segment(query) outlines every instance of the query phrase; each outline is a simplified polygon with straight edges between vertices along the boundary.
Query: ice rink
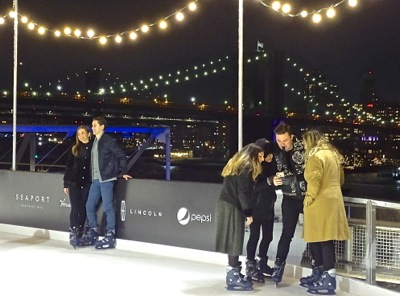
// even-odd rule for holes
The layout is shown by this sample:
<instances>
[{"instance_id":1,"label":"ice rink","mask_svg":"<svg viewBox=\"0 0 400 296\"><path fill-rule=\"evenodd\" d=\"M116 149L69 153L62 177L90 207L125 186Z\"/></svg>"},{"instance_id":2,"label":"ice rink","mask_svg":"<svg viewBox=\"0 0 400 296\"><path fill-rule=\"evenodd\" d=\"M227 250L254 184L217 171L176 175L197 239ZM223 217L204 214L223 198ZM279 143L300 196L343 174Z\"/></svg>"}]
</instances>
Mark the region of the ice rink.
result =
<instances>
[{"instance_id":1,"label":"ice rink","mask_svg":"<svg viewBox=\"0 0 400 296\"><path fill-rule=\"evenodd\" d=\"M225 288L225 278L226 258L224 254L152 244L129 241L118 240L117 249L103 250L96 250L91 247L79 248L75 250L68 244L68 234L64 232L41 230L8 225L0 225L0 280L2 284L3 295L27 295L31 294L44 296L51 295L184 295L208 296L213 295L231 295L250 294L246 292L228 292ZM267 280L265 284L255 283L252 294L261 295L306 295L306 289L298 286L298 278L304 273L308 274L309 270L289 265L285 271L283 282L277 288L272 281ZM380 295L369 289L373 294L366 292L358 294L348 293L350 285L348 279L342 279L338 284L337 295ZM349 290L361 291L366 287L362 285Z\"/></svg>"}]
</instances>

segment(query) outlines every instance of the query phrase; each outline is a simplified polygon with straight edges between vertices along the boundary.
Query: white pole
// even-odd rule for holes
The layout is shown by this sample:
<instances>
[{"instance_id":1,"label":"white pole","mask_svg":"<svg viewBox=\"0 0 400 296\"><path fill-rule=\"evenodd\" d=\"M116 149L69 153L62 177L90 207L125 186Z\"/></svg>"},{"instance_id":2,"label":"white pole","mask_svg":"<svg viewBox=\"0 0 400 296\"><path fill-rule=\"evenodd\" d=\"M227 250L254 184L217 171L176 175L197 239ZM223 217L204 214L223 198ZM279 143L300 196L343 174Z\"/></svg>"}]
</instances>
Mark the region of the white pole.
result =
<instances>
[{"instance_id":1,"label":"white pole","mask_svg":"<svg viewBox=\"0 0 400 296\"><path fill-rule=\"evenodd\" d=\"M239 24L238 25L238 151L243 147L243 141L242 137L243 133L243 0L239 0L238 17Z\"/></svg>"},{"instance_id":2,"label":"white pole","mask_svg":"<svg viewBox=\"0 0 400 296\"><path fill-rule=\"evenodd\" d=\"M14 20L14 61L13 84L13 140L12 163L12 170L15 171L16 169L16 149L17 137L16 133L17 119L17 79L18 57L18 0L14 0L13 3L15 15Z\"/></svg>"}]
</instances>

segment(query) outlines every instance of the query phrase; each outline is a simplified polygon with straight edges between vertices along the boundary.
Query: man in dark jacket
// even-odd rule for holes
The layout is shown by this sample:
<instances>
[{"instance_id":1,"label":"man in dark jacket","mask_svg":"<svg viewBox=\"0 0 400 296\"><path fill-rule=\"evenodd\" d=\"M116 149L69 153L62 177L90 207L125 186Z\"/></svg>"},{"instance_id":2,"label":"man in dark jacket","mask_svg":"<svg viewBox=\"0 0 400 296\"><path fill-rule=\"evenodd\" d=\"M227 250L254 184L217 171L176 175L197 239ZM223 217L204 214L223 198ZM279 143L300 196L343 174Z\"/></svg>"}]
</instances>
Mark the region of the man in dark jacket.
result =
<instances>
[{"instance_id":1,"label":"man in dark jacket","mask_svg":"<svg viewBox=\"0 0 400 296\"><path fill-rule=\"evenodd\" d=\"M283 193L282 206L282 219L283 227L281 236L278 245L274 271L272 279L276 284L281 282L288 253L289 253L290 244L293 238L300 213L303 213L303 200L305 196L306 188L306 182L304 178L304 154L305 150L302 144L293 134L290 126L284 123L280 123L274 130L276 138L276 144L274 155L277 165L277 173L273 180L273 184L279 187Z\"/></svg>"},{"instance_id":2,"label":"man in dark jacket","mask_svg":"<svg viewBox=\"0 0 400 296\"><path fill-rule=\"evenodd\" d=\"M114 206L113 190L115 181L120 174L126 180L133 178L127 174L127 168L126 155L120 146L114 138L104 133L104 131L107 125L106 120L102 117L95 117L92 122L92 128L95 139L93 143L91 154L92 182L89 192L88 199L86 206L89 232L84 239L84 245L95 245L96 249L114 248L116 243L115 231L116 221ZM102 200L104 212L106 216L106 227L105 236L102 240L98 241L97 218L96 214L98 202Z\"/></svg>"}]
</instances>

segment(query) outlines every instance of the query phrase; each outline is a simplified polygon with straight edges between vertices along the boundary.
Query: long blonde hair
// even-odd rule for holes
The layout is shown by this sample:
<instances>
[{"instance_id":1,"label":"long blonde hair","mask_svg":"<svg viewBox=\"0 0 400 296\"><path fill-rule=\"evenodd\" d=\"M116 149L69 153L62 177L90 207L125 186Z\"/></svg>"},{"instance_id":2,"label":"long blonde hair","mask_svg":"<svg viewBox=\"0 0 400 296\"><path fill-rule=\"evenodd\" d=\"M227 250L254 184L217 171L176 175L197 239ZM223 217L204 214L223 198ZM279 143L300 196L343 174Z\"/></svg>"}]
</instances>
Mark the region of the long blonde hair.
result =
<instances>
[{"instance_id":1,"label":"long blonde hair","mask_svg":"<svg viewBox=\"0 0 400 296\"><path fill-rule=\"evenodd\" d=\"M247 170L251 171L253 181L256 180L257 176L261 173L262 169L260 162L258 160L258 154L263 151L261 147L252 143L250 143L237 152L228 162L223 169L221 176L224 177L228 176L239 175L243 173Z\"/></svg>"},{"instance_id":2,"label":"long blonde hair","mask_svg":"<svg viewBox=\"0 0 400 296\"><path fill-rule=\"evenodd\" d=\"M344 158L343 156L334 145L332 145L329 141L323 134L316 130L308 130L302 134L303 143L306 151L305 152L305 160L307 161L309 157L316 153L318 150L323 149L328 149L332 151L334 153L335 157L340 164L344 164Z\"/></svg>"},{"instance_id":3,"label":"long blonde hair","mask_svg":"<svg viewBox=\"0 0 400 296\"><path fill-rule=\"evenodd\" d=\"M76 141L74 145L71 149L74 156L78 156L79 153L82 148L83 144L79 139L78 136L78 131L81 129L85 130L89 135L89 141L90 139L90 131L89 127L85 126L86 125L82 125L78 127L76 131Z\"/></svg>"}]
</instances>

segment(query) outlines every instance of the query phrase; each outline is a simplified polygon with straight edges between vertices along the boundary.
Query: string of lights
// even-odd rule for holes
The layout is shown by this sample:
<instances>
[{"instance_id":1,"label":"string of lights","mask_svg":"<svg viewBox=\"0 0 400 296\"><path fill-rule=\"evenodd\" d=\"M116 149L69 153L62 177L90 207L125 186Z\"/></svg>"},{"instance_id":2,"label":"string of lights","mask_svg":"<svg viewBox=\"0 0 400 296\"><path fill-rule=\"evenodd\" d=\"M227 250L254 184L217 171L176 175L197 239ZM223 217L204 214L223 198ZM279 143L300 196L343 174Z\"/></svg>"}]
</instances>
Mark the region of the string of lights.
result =
<instances>
[{"instance_id":1,"label":"string of lights","mask_svg":"<svg viewBox=\"0 0 400 296\"><path fill-rule=\"evenodd\" d=\"M95 30L90 28L86 30L79 28L72 29L70 26L66 26L63 30L59 29L52 29L45 26L41 25L35 21L31 20L27 17L18 13L18 17L20 18L20 22L25 25L29 31L37 32L40 35L46 35L46 33L51 33L56 37L65 37L86 40L96 40L103 45L107 44L109 40L113 40L118 44L122 43L127 37L131 40L137 40L140 34L145 34L149 32L152 27L157 27L162 30L166 30L169 26L169 22L173 17L178 22L184 22L186 11L193 12L197 9L197 2L200 0L194 0L184 7L157 21L148 24L144 24L139 27L133 29L111 34L96 34ZM0 18L0 25L5 25L7 17L8 18L14 19L17 15L15 11L11 11L6 15Z\"/></svg>"},{"instance_id":2,"label":"string of lights","mask_svg":"<svg viewBox=\"0 0 400 296\"><path fill-rule=\"evenodd\" d=\"M185 67L184 70L176 70L171 72L154 75L131 82L126 81L122 82L118 75L115 75L108 71L105 80L109 84L98 91L102 94L109 93L127 92L128 90L139 91L143 91L160 87L165 87L212 75L216 75L227 70L231 64L227 62L230 60L230 56L224 56L226 57L213 59L207 62ZM84 75L89 71L97 71L106 72L106 71L101 68L92 68L94 69L87 70L80 74L76 73L44 83L40 83L39 86L35 87L26 82L24 84L25 89L34 90L32 89L37 88L36 92L41 91L63 91L65 85L71 80L75 78L79 78ZM250 58L246 59L246 63L256 62L262 59L265 59L269 56L264 52L260 52L259 54Z\"/></svg>"},{"instance_id":3,"label":"string of lights","mask_svg":"<svg viewBox=\"0 0 400 296\"><path fill-rule=\"evenodd\" d=\"M336 3L329 6L318 9L314 9L311 11L303 10L299 12L295 13L291 13L293 5L288 3L283 3L283 4L279 1L275 1L271 4L267 4L262 1L264 0L256 0L261 4L266 7L286 17L300 17L305 18L311 16L312 21L315 23L320 23L322 20L322 16L325 12L326 17L330 19L334 18L336 15L336 8L344 3L348 3L348 7L349 6L353 8L358 5L358 0L342 0Z\"/></svg>"},{"instance_id":4,"label":"string of lights","mask_svg":"<svg viewBox=\"0 0 400 296\"><path fill-rule=\"evenodd\" d=\"M177 22L182 22L185 18L185 11L194 12L197 8L197 2L200 0L194 0L184 7L157 21L142 25L133 29L111 34L97 34L94 30L90 28L86 30L79 28L72 29L70 26L66 26L63 30L59 29L52 29L42 25L35 21L29 20L27 16L22 15L18 13L21 23L25 25L29 31L37 32L40 35L44 35L47 33L51 33L56 37L66 37L85 40L98 40L99 43L103 45L107 44L109 40L113 40L118 44L122 43L124 39L137 40L140 34L145 34L149 32L151 28L157 26L162 30L166 30L169 26L168 22L171 18L175 18ZM318 9L314 9L310 11L303 10L297 13L291 13L292 5L288 3L282 3L279 1L275 1L270 4L264 3L263 0L258 0L258 2L264 6L273 10L283 16L292 17L306 17L311 16L313 23L320 23L324 12L328 18L332 18L336 16L335 8L347 2L350 7L356 7L358 4L358 0L342 0L329 6ZM0 18L0 25L4 25L6 22L6 18L12 18L16 17L15 11L10 11L9 13Z\"/></svg>"},{"instance_id":5,"label":"string of lights","mask_svg":"<svg viewBox=\"0 0 400 296\"><path fill-rule=\"evenodd\" d=\"M53 92L63 92L65 86L70 80L79 78L87 73L87 71L97 71L106 72L105 84L96 92L101 95L106 94L121 94L134 91L140 93L148 91L149 93L153 89L161 87L166 87L213 75L216 75L227 70L231 64L228 63L230 57L226 56L222 58L213 59L207 62L185 67L184 70L177 70L167 73L152 75L146 78L139 79L131 82L125 81L121 81L120 77L110 72L107 72L101 68L95 68L85 71L81 74L77 73L42 84L37 88L36 93L47 91L48 96ZM322 77L320 74L318 77L305 70L304 67L300 67L297 62L294 62L292 58L288 57L285 61L303 76L306 79L311 82L317 82L316 86L320 91L328 94L334 96L336 100L340 100L342 105L349 105L348 101L344 98L340 99L338 94L332 91L336 86L331 84L318 82ZM284 85L285 89L295 94L301 98L306 99L304 90L297 90L287 82ZM246 63L250 63L259 61L268 57L267 53L261 51L260 54L246 59ZM29 83L25 83L24 87L32 91L33 87Z\"/></svg>"},{"instance_id":6,"label":"string of lights","mask_svg":"<svg viewBox=\"0 0 400 296\"><path fill-rule=\"evenodd\" d=\"M108 85L103 88L102 93L106 93L106 89L110 89L109 93L124 92L128 90L141 91L152 88L157 87L174 85L210 75L215 75L227 70L230 65L223 63L231 58L228 55L223 58L217 58L204 63L197 64L190 67L187 67L183 70L176 70L171 72L154 75L131 82L126 81L122 82L119 76L100 68L95 68L87 70L81 73L76 73L44 83L40 83L36 87L27 82L24 83L25 89L33 91L33 89L37 89L41 91L62 91L67 83L73 79L77 79L85 75L89 71L99 71L105 73L106 77L105 80Z\"/></svg>"}]
</instances>

